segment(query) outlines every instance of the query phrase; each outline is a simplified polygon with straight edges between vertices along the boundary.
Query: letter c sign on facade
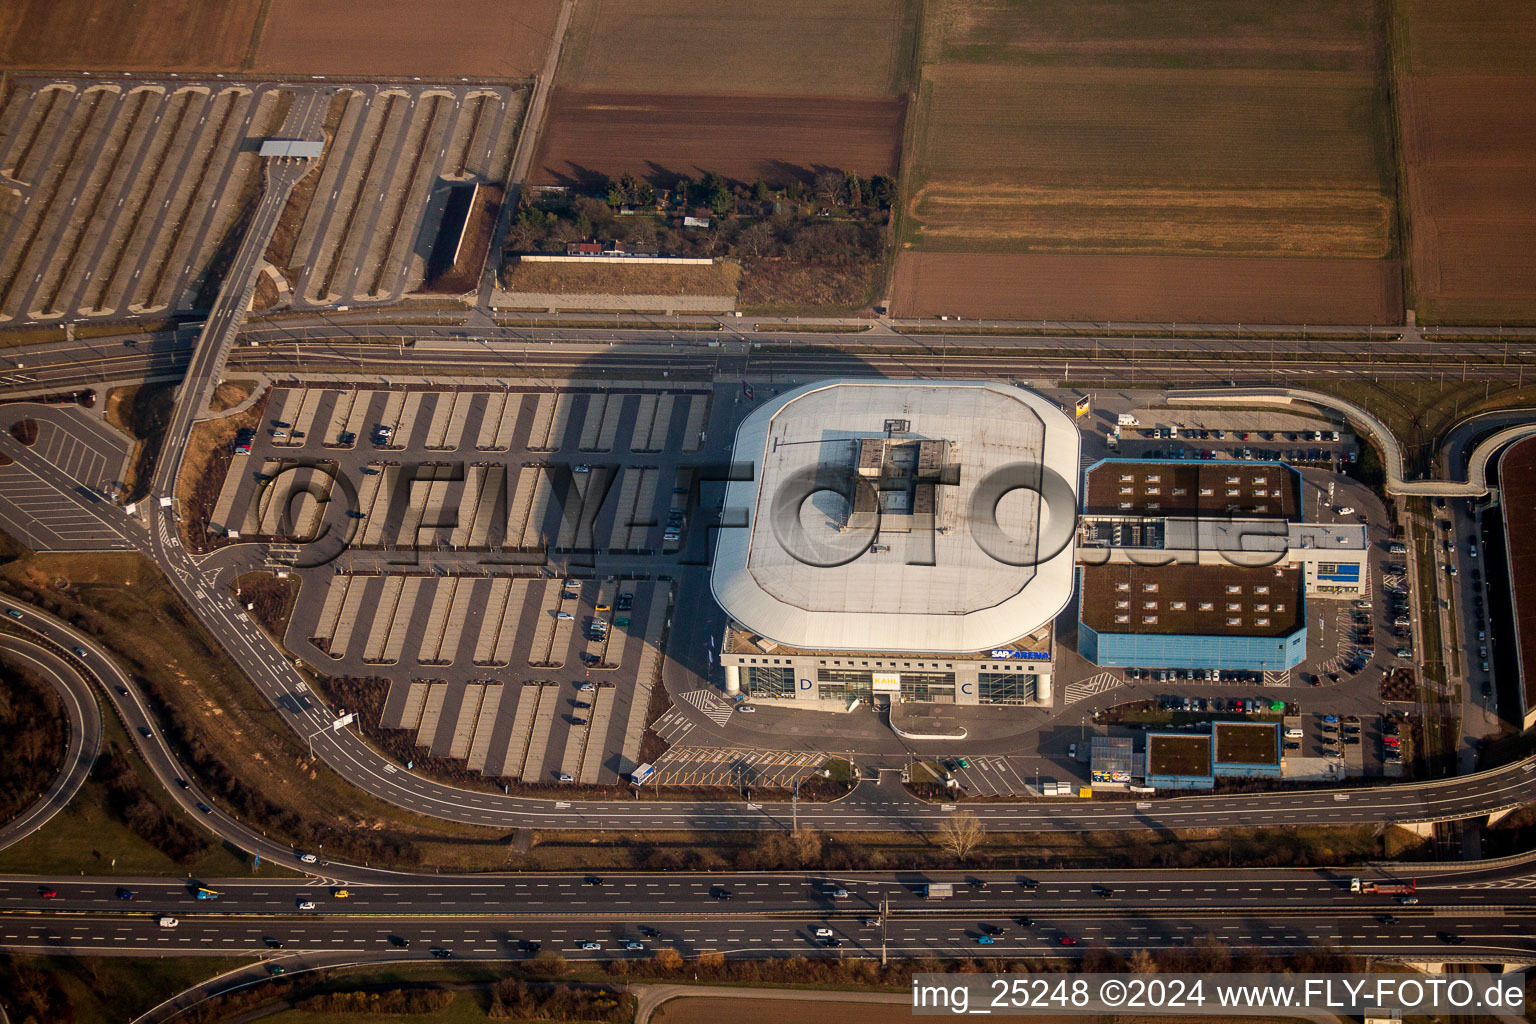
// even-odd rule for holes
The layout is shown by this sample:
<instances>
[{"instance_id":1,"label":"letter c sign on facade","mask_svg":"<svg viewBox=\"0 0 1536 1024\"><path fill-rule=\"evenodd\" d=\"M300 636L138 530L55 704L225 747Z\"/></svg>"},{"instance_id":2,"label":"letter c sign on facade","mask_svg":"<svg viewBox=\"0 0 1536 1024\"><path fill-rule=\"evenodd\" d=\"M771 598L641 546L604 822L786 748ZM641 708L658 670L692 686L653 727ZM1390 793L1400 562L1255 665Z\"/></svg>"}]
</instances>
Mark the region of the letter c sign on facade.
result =
<instances>
[{"instance_id":1,"label":"letter c sign on facade","mask_svg":"<svg viewBox=\"0 0 1536 1024\"><path fill-rule=\"evenodd\" d=\"M960 683L960 693L968 695L972 693L972 684L968 683Z\"/></svg>"}]
</instances>

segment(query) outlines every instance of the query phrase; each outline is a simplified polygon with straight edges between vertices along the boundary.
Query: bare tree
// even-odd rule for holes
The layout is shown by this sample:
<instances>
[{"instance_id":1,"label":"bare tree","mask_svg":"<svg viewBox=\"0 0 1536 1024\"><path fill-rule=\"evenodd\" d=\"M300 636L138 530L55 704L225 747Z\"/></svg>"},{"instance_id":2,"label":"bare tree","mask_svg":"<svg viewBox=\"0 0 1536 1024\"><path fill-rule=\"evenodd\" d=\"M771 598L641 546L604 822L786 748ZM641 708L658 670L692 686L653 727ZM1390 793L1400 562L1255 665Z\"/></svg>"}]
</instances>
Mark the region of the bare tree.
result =
<instances>
[{"instance_id":1,"label":"bare tree","mask_svg":"<svg viewBox=\"0 0 1536 1024\"><path fill-rule=\"evenodd\" d=\"M822 834L814 828L802 827L792 833L791 841L797 866L804 867L814 866L820 862L823 848Z\"/></svg>"},{"instance_id":2,"label":"bare tree","mask_svg":"<svg viewBox=\"0 0 1536 1024\"><path fill-rule=\"evenodd\" d=\"M813 182L813 191L816 196L830 205L840 205L844 202L846 179L844 173L833 169L826 169L817 173Z\"/></svg>"},{"instance_id":3,"label":"bare tree","mask_svg":"<svg viewBox=\"0 0 1536 1024\"><path fill-rule=\"evenodd\" d=\"M1154 957L1145 949L1137 949L1129 959L1129 970L1136 974L1152 974L1158 972L1158 966Z\"/></svg>"},{"instance_id":4,"label":"bare tree","mask_svg":"<svg viewBox=\"0 0 1536 1024\"><path fill-rule=\"evenodd\" d=\"M759 221L742 230L736 241L737 248L741 254L751 257L761 257L773 246L775 239L771 226Z\"/></svg>"},{"instance_id":5,"label":"bare tree","mask_svg":"<svg viewBox=\"0 0 1536 1024\"><path fill-rule=\"evenodd\" d=\"M946 817L939 830L939 838L942 846L958 860L964 861L985 839L985 828L973 812L961 811Z\"/></svg>"}]
</instances>

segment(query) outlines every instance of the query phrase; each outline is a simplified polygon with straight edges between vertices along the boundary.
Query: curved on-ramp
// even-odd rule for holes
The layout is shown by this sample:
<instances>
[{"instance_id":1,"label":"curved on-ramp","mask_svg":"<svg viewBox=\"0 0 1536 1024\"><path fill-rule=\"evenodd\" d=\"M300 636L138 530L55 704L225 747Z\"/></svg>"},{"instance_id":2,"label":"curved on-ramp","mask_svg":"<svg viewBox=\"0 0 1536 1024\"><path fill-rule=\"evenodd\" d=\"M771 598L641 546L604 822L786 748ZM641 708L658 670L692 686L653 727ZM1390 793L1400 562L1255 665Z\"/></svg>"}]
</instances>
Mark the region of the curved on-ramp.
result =
<instances>
[{"instance_id":1,"label":"curved on-ramp","mask_svg":"<svg viewBox=\"0 0 1536 1024\"><path fill-rule=\"evenodd\" d=\"M33 834L72 801L87 778L99 752L102 730L100 711L89 683L70 663L70 654L40 637L34 640L7 629L0 633L0 650L9 658L31 670L57 691L68 721L68 734L62 767L43 794L20 814L0 827L0 851Z\"/></svg>"},{"instance_id":2,"label":"curved on-ramp","mask_svg":"<svg viewBox=\"0 0 1536 1024\"><path fill-rule=\"evenodd\" d=\"M1386 477L1385 489L1390 494L1437 497L1477 497L1487 494L1491 488L1487 478L1487 467L1492 455L1505 445L1522 437L1536 435L1536 412L1532 412L1532 422L1513 425L1484 438L1469 455L1466 479L1462 481L1438 480L1405 481L1402 449L1396 437L1384 423L1364 408L1347 400L1315 391L1278 387L1237 388L1180 390L1169 393L1168 403L1183 405L1212 404L1310 404L1333 410L1343 416L1353 428L1372 437L1382 453Z\"/></svg>"}]
</instances>

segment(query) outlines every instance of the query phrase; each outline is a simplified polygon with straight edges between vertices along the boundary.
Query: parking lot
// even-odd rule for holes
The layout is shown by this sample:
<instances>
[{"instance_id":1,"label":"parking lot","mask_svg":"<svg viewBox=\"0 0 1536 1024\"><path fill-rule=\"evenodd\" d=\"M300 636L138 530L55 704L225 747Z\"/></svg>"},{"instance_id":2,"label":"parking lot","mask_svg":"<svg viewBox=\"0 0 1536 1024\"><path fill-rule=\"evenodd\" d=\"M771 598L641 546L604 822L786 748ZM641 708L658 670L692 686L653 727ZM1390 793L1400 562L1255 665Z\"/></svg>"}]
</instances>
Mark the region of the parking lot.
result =
<instances>
[{"instance_id":1,"label":"parking lot","mask_svg":"<svg viewBox=\"0 0 1536 1024\"><path fill-rule=\"evenodd\" d=\"M329 674L390 680L380 725L411 732L424 753L464 761L469 769L520 782L617 783L636 763L676 585L654 558L666 554L667 511L679 486L679 460L700 449L710 396L685 390L613 392L461 387L360 388L291 386L272 391L260 429L241 441L221 487L208 528L225 541L303 540L328 527L348 530L352 541L320 565L298 569L304 582L284 644ZM646 555L622 574L550 573L545 551Z\"/></svg>"},{"instance_id":2,"label":"parking lot","mask_svg":"<svg viewBox=\"0 0 1536 1024\"><path fill-rule=\"evenodd\" d=\"M131 82L19 80L0 114L0 169L21 185L21 205L0 235L0 321L18 322L150 314L183 306L186 293L194 286L260 182L260 158L244 140L276 135L297 93L262 82L202 84L137 79Z\"/></svg>"},{"instance_id":3,"label":"parking lot","mask_svg":"<svg viewBox=\"0 0 1536 1024\"><path fill-rule=\"evenodd\" d=\"M94 412L70 406L12 405L0 410L0 451L12 461L0 468L0 527L35 550L118 550L132 546L117 528L102 525L96 506L107 506L121 482L129 456L129 442L100 421ZM12 426L27 419L36 425L36 438L29 447L20 443L11 432Z\"/></svg>"}]
</instances>

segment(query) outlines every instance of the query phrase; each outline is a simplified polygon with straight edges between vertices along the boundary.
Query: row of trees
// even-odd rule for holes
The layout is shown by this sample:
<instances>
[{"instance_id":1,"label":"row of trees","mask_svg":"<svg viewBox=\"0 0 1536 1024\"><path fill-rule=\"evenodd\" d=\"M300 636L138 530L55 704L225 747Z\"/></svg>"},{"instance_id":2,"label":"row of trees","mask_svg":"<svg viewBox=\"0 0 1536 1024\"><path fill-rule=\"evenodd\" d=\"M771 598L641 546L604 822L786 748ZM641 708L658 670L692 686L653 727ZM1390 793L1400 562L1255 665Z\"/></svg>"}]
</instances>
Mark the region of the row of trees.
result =
<instances>
[{"instance_id":1,"label":"row of trees","mask_svg":"<svg viewBox=\"0 0 1536 1024\"><path fill-rule=\"evenodd\" d=\"M795 179L781 186L772 186L760 179L750 184L736 183L711 170L698 179L681 177L665 196L674 207L705 207L722 218L749 209L750 205L773 202L817 200L830 207L858 208L866 206L889 210L897 198L896 179L886 175L875 175L865 180L855 172L823 167L807 182ZM610 208L653 208L661 197L651 183L626 172L619 177L594 189L592 194L602 196Z\"/></svg>"},{"instance_id":2,"label":"row of trees","mask_svg":"<svg viewBox=\"0 0 1536 1024\"><path fill-rule=\"evenodd\" d=\"M697 181L683 179L671 193L671 204L679 213L707 207L718 219L709 229L683 227L655 214L616 215L616 210L633 206L648 211L657 200L653 186L626 173L594 194L548 198L519 211L506 240L509 252L563 251L567 243L613 238L636 250L654 250L673 255L731 257L747 260L784 258L803 263L839 265L878 258L884 242L884 228L897 193L894 179L880 174L867 180L852 172L824 168L808 183L797 181L776 189L759 180L749 188L710 171Z\"/></svg>"}]
</instances>

